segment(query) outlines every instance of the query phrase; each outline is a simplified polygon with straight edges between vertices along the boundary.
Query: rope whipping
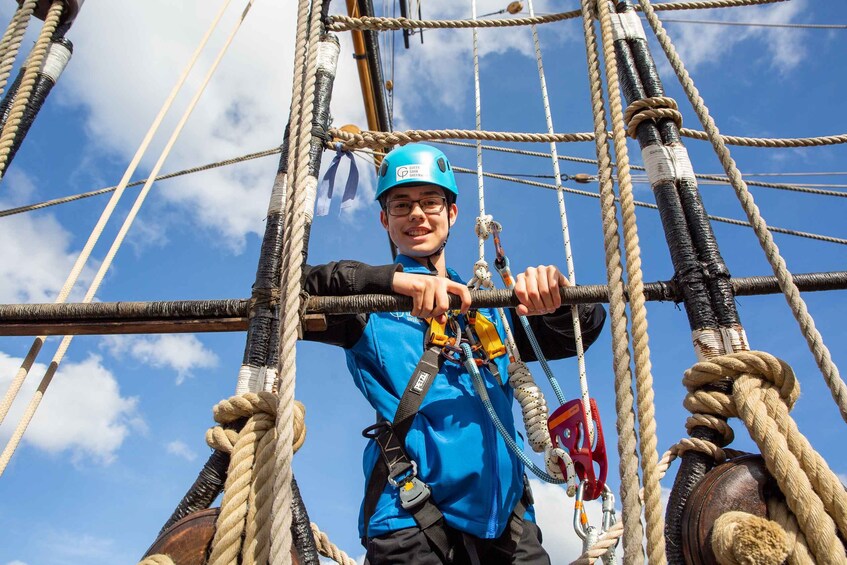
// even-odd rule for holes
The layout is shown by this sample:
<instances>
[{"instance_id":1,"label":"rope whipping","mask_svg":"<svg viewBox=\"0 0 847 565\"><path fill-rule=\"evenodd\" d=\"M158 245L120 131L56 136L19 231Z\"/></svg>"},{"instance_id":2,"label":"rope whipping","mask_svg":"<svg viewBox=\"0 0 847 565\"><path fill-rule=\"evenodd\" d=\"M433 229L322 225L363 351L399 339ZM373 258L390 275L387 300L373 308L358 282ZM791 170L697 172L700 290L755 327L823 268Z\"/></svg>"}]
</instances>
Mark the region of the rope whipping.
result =
<instances>
[{"instance_id":1,"label":"rope whipping","mask_svg":"<svg viewBox=\"0 0 847 565\"><path fill-rule=\"evenodd\" d=\"M655 13L649 0L639 0L644 13L681 83L717 154L768 259L784 293L794 315L797 320L843 418L847 422L847 386L841 378L821 335L818 331L798 290L792 280L785 261L782 257L764 220L719 133L718 129L694 83L679 57L673 44Z\"/></svg>"},{"instance_id":2,"label":"rope whipping","mask_svg":"<svg viewBox=\"0 0 847 565\"><path fill-rule=\"evenodd\" d=\"M30 97L26 105L10 147L6 167L8 168L49 95L71 58L73 46L64 36L66 26L60 26L54 34L44 56L43 61L35 76ZM21 86L26 78L30 63L28 62L20 69L19 74L0 104L0 116L4 125L7 121L12 107Z\"/></svg>"},{"instance_id":3,"label":"rope whipping","mask_svg":"<svg viewBox=\"0 0 847 565\"><path fill-rule=\"evenodd\" d=\"M140 192L94 277L83 299L84 304L92 301L116 254L123 242L153 184L153 179L157 176L187 121L245 18L254 0L250 0L241 16L237 21L183 114L174 129L151 172L150 177ZM0 475L4 471L19 442L65 354L74 336L64 336L38 388L2 454L0 454ZM112 199L115 204L120 192L116 191ZM128 180L130 172L129 168L123 178ZM216 27L217 19L208 33ZM155 130L151 127L151 137ZM200 47L195 54L199 55Z\"/></svg>"},{"instance_id":4,"label":"rope whipping","mask_svg":"<svg viewBox=\"0 0 847 565\"><path fill-rule=\"evenodd\" d=\"M620 205L623 227L631 319L631 329L637 399L637 412L646 527L648 562L658 564L666 563L664 533L663 509L661 499L661 489L656 465L658 460L653 383L642 272L632 184L629 171L629 161L624 125L619 76L616 54L616 38L612 26L612 15L609 3L604 0L598 0L597 4L604 54L610 111L613 128Z\"/></svg>"},{"instance_id":5,"label":"rope whipping","mask_svg":"<svg viewBox=\"0 0 847 565\"><path fill-rule=\"evenodd\" d=\"M31 17L38 3L38 0L25 0L17 9L9 23L4 34L0 40L0 95L4 92L9 77Z\"/></svg>"},{"instance_id":6,"label":"rope whipping","mask_svg":"<svg viewBox=\"0 0 847 565\"><path fill-rule=\"evenodd\" d=\"M231 0L226 0L186 66L147 132L112 196L103 211L78 257L75 262L55 301L56 304L65 302L91 254L93 249L121 198L129 180L136 169L168 111L194 65L224 13ZM26 377L43 345L46 336L38 336L34 341L21 366L12 381L0 404L0 423L3 422Z\"/></svg>"},{"instance_id":7,"label":"rope whipping","mask_svg":"<svg viewBox=\"0 0 847 565\"><path fill-rule=\"evenodd\" d=\"M296 345L300 323L300 300L302 269L305 262L306 242L317 190L317 179L309 167L318 49L321 30L322 0L314 0L310 17L308 1L300 0L298 15L290 119L291 148L286 179L287 191L284 198L285 212L285 232L282 269L280 275L280 287L282 295L280 314L278 377L277 388L279 400L276 428L278 437L275 454L272 523L272 540L270 565L286 565L291 563L291 463L293 455L291 444L296 366Z\"/></svg>"},{"instance_id":8,"label":"rope whipping","mask_svg":"<svg viewBox=\"0 0 847 565\"><path fill-rule=\"evenodd\" d=\"M64 0L54 0L49 9L38 38L27 60L26 69L9 111L9 115L0 132L0 179L2 179L10 159L10 154L16 138L20 124L27 107L40 71L52 39L60 20L65 7Z\"/></svg>"},{"instance_id":9,"label":"rope whipping","mask_svg":"<svg viewBox=\"0 0 847 565\"><path fill-rule=\"evenodd\" d=\"M616 425L618 438L620 489L623 517L622 523L624 555L624 562L628 565L642 562L642 549L641 502L638 495L639 489L638 464L635 433L634 398L631 385L632 379L623 272L621 260L619 230L615 206L611 168L612 161L608 142L599 51L592 13L593 0L581 0L583 23L594 127L604 239L604 246L610 305L609 309L615 382Z\"/></svg>"}]
</instances>

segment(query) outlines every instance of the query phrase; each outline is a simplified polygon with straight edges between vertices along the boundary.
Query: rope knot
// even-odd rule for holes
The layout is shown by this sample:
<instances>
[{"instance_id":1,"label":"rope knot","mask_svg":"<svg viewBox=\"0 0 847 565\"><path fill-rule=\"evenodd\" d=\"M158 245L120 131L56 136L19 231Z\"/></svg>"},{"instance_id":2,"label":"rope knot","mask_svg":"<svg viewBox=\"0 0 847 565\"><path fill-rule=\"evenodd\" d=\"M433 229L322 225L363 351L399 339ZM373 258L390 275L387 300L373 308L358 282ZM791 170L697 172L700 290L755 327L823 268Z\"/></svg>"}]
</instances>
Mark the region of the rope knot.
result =
<instances>
[{"instance_id":1,"label":"rope knot","mask_svg":"<svg viewBox=\"0 0 847 565\"><path fill-rule=\"evenodd\" d=\"M798 398L800 393L799 384L792 369L788 364L772 355L759 351L745 351L719 356L706 361L699 362L686 372L682 382L691 393L700 390L707 386L726 379L734 381L744 376L760 380L777 389L780 397L790 410Z\"/></svg>"},{"instance_id":2,"label":"rope knot","mask_svg":"<svg viewBox=\"0 0 847 565\"><path fill-rule=\"evenodd\" d=\"M213 414L215 421L222 425L213 427L207 430L206 437L207 444L214 449L230 453L241 435L236 429L222 427L244 418L261 417L272 424L276 417L278 398L276 394L269 392L251 393L253 392L220 401L213 409ZM301 447L305 440L305 407L300 401L294 401L294 433L293 444L295 453Z\"/></svg>"},{"instance_id":3,"label":"rope knot","mask_svg":"<svg viewBox=\"0 0 847 565\"><path fill-rule=\"evenodd\" d=\"M788 557L790 550L785 531L775 522L744 512L733 511L722 514L716 521L713 528L712 547L719 563L723 565L780 565Z\"/></svg>"},{"instance_id":4,"label":"rope knot","mask_svg":"<svg viewBox=\"0 0 847 565\"><path fill-rule=\"evenodd\" d=\"M500 228L500 225L494 221L493 216L486 214L488 215L483 215L476 218L475 229L475 233L478 238L486 240L488 239L492 232L492 228Z\"/></svg>"},{"instance_id":5,"label":"rope knot","mask_svg":"<svg viewBox=\"0 0 847 565\"><path fill-rule=\"evenodd\" d=\"M624 114L624 120L627 125L627 133L630 137L635 138L638 125L644 121L649 120L657 121L661 119L670 119L676 124L678 129L682 127L682 114L679 112L677 103L673 98L667 97L648 97L634 102L627 107Z\"/></svg>"}]
</instances>

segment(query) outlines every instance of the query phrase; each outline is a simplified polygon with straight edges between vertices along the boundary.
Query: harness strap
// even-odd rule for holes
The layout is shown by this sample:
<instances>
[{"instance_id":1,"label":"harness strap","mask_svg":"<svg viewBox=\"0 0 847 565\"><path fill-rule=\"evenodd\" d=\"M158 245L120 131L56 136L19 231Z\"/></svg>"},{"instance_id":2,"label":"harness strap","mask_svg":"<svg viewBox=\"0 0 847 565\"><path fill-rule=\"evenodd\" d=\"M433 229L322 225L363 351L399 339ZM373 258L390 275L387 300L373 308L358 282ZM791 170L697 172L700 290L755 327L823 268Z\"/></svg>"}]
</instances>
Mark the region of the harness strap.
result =
<instances>
[{"instance_id":1,"label":"harness strap","mask_svg":"<svg viewBox=\"0 0 847 565\"><path fill-rule=\"evenodd\" d=\"M417 524L445 560L448 555L450 547L445 528L434 526L444 517L430 498L429 487L416 479L417 466L408 456L405 450L405 438L424 398L442 365L441 346L433 345L427 348L412 374L400 401L393 422L382 421L366 429L362 434L378 443L381 456L371 473L366 490L363 513L366 540L370 521L387 483L391 481L406 492L400 495L413 496L409 505L404 504L404 508L411 514ZM415 498L423 499L418 503Z\"/></svg>"}]
</instances>

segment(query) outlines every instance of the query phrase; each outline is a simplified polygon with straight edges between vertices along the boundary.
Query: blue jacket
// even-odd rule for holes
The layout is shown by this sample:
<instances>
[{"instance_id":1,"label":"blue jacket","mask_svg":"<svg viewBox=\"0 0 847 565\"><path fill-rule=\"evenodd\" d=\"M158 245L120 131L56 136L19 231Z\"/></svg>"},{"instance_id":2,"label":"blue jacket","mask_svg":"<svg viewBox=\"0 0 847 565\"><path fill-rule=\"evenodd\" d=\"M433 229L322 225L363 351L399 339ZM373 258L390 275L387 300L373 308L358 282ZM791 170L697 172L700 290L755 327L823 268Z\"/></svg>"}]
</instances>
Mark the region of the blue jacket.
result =
<instances>
[{"instance_id":1,"label":"blue jacket","mask_svg":"<svg viewBox=\"0 0 847 565\"><path fill-rule=\"evenodd\" d=\"M499 435L475 392L470 375L458 364L446 361L432 384L406 437L407 455L418 464L418 477L431 487L433 500L450 526L480 538L496 538L502 533L523 492L523 466ZM336 343L345 347L348 367L356 385L380 416L391 421L398 407L400 398L422 354L427 323L404 311L342 318L334 321L327 335L306 335L307 339ZM307 275L306 290L312 294L340 294L390 291L390 278L398 267L367 267L352 261L317 268ZM569 307L548 316L532 318L542 348L554 358L573 355L573 333ZM387 485L370 520L368 535L377 536L399 529L415 526L413 517L401 508L395 486ZM513 393L508 381L508 356L495 359L503 384L499 385L487 367L481 371L493 406L509 433L522 445L512 417ZM600 306L589 306L580 309L585 344L593 342L603 325L605 313ZM379 457L378 445L371 440L364 453L363 471L368 478ZM396 260L405 272L429 274L428 270L413 259L400 255ZM530 361L534 358L519 325L512 324L521 353ZM505 334L496 312L481 309L482 314L494 323L502 340ZM447 269L451 280L462 281L454 271ZM360 511L360 534L364 535L363 519Z\"/></svg>"}]
</instances>

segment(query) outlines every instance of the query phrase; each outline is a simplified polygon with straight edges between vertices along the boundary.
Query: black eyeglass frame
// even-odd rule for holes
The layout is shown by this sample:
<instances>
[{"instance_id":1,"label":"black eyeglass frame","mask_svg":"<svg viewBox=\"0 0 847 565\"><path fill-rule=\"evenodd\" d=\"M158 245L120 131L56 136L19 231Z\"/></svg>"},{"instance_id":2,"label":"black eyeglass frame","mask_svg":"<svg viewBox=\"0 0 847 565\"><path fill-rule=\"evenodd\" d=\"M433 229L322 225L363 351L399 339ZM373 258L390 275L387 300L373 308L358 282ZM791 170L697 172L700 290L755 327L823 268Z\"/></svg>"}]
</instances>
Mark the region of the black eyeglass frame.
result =
<instances>
[{"instance_id":1,"label":"black eyeglass frame","mask_svg":"<svg viewBox=\"0 0 847 565\"><path fill-rule=\"evenodd\" d=\"M413 211L415 203L419 205L423 213L429 215L435 215L439 214L446 208L447 198L443 196L427 196L418 200L404 198L393 200L388 200L386 203L386 211L390 216L401 217L409 215ZM405 203L409 204L408 210L400 213L396 213L392 211L392 203ZM423 201L428 200L437 200L441 201L437 210L433 209L429 210L423 205Z\"/></svg>"}]
</instances>

